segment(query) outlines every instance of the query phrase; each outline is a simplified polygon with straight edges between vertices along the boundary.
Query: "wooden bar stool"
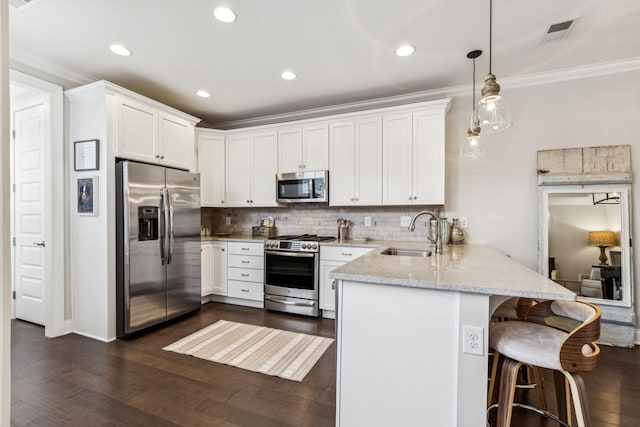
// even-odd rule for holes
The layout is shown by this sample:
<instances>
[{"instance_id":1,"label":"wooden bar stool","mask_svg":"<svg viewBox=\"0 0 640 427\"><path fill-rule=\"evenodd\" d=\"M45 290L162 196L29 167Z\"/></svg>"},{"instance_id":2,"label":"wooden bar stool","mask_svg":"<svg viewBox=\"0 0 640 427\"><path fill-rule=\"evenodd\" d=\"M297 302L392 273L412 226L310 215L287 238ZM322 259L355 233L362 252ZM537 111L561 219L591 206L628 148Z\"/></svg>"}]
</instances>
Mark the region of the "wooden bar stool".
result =
<instances>
[{"instance_id":1,"label":"wooden bar stool","mask_svg":"<svg viewBox=\"0 0 640 427\"><path fill-rule=\"evenodd\" d=\"M523 364L553 370L558 408L558 416L549 413L527 405L517 404L517 406L534 410L566 425L570 419L571 409L570 404L572 399L578 427L586 427L591 425L586 396L586 390L580 372L593 370L597 365L600 351L595 342L599 337L601 312L598 307L584 302L552 301L545 301L535 305L529 310L525 321L514 321L495 323L490 326L490 344L503 363L500 371L497 427L506 427L511 425L511 420L517 372ZM570 386L565 393L566 384Z\"/></svg>"},{"instance_id":2,"label":"wooden bar stool","mask_svg":"<svg viewBox=\"0 0 640 427\"><path fill-rule=\"evenodd\" d=\"M501 304L495 311L492 316L492 322L497 322L519 320L525 320L527 313L537 302L534 298L514 297ZM522 374L523 382L515 386L523 389L535 389L537 393L539 402L539 407L543 410L547 411L547 405L543 389L543 378L542 371L539 367L535 367L524 365L521 370ZM492 367L490 371L489 388L487 398L487 406L491 406L494 402L496 380L500 356L490 352L492 359Z\"/></svg>"}]
</instances>

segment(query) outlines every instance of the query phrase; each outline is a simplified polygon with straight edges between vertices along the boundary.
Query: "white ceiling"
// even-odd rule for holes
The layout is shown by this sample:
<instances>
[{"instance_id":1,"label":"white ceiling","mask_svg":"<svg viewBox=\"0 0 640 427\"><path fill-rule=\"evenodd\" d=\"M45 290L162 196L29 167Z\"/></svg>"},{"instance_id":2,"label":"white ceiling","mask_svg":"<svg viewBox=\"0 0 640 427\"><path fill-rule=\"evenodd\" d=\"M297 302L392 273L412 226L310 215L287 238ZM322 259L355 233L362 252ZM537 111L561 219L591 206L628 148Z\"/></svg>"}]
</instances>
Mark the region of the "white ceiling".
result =
<instances>
[{"instance_id":1,"label":"white ceiling","mask_svg":"<svg viewBox=\"0 0 640 427\"><path fill-rule=\"evenodd\" d=\"M465 53L476 48L485 52L477 61L479 83L488 71L489 23L489 0L40 0L21 10L10 9L10 57L14 66L41 68L75 85L104 79L157 100L214 124L371 99L468 85L470 91L472 66ZM494 0L493 71L500 81L545 72L640 57L640 0ZM548 25L578 18L567 39L542 43ZM222 24L212 17L213 8L222 4L231 7L239 17L233 24ZM119 57L109 52L108 45L118 42L133 50L132 57ZM417 46L415 55L403 58L394 55L395 49L404 42ZM287 68L299 75L295 81L283 81L278 75ZM197 89L207 89L214 95L206 100L194 96Z\"/></svg>"}]
</instances>

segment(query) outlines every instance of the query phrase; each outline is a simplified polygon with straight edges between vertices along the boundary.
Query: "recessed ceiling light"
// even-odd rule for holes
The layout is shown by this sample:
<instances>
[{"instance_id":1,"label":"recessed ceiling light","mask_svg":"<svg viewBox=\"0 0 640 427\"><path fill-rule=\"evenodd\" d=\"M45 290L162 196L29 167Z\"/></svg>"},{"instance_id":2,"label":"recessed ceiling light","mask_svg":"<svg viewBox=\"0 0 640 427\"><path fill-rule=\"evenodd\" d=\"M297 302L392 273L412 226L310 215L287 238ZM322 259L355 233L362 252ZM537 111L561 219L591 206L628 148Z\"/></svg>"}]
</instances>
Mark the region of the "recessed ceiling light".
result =
<instances>
[{"instance_id":1,"label":"recessed ceiling light","mask_svg":"<svg viewBox=\"0 0 640 427\"><path fill-rule=\"evenodd\" d=\"M207 98L211 97L211 93L206 90L198 90L196 93L196 95L203 98Z\"/></svg>"},{"instance_id":2,"label":"recessed ceiling light","mask_svg":"<svg viewBox=\"0 0 640 427\"><path fill-rule=\"evenodd\" d=\"M218 7L213 10L214 17L220 21L226 23L230 23L235 21L236 20L236 16L234 12L230 9L225 7Z\"/></svg>"},{"instance_id":3,"label":"recessed ceiling light","mask_svg":"<svg viewBox=\"0 0 640 427\"><path fill-rule=\"evenodd\" d=\"M292 80L296 78L297 77L296 74L290 71L285 71L281 74L281 78L287 80Z\"/></svg>"},{"instance_id":4,"label":"recessed ceiling light","mask_svg":"<svg viewBox=\"0 0 640 427\"><path fill-rule=\"evenodd\" d=\"M114 53L121 56L131 56L132 52L127 48L122 45L118 44L113 44L109 46L110 50Z\"/></svg>"},{"instance_id":5,"label":"recessed ceiling light","mask_svg":"<svg viewBox=\"0 0 640 427\"><path fill-rule=\"evenodd\" d=\"M396 55L399 56L403 57L412 55L415 51L416 50L415 46L409 45L401 45L396 51Z\"/></svg>"}]
</instances>

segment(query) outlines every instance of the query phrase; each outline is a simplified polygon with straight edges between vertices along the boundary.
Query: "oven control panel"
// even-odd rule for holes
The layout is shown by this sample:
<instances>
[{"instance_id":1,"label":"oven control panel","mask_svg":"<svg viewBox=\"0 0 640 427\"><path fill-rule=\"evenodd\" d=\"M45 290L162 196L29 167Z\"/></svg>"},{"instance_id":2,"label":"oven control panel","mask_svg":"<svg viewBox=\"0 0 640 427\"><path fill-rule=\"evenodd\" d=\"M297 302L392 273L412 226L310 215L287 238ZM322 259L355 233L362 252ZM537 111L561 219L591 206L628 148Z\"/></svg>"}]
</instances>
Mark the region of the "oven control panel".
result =
<instances>
[{"instance_id":1,"label":"oven control panel","mask_svg":"<svg viewBox=\"0 0 640 427\"><path fill-rule=\"evenodd\" d=\"M289 241L267 240L265 243L265 249L276 250L290 251L303 252L317 252L319 248L319 244L317 242L299 241Z\"/></svg>"}]
</instances>

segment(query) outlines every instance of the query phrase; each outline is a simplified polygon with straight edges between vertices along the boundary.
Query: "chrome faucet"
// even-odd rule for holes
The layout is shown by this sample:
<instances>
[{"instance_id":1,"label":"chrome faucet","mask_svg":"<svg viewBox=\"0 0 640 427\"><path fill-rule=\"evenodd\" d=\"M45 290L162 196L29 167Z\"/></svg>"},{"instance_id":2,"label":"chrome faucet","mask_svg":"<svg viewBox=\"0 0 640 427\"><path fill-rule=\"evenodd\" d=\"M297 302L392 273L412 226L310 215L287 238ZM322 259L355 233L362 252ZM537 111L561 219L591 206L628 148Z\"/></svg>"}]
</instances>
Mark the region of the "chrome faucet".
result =
<instances>
[{"instance_id":1,"label":"chrome faucet","mask_svg":"<svg viewBox=\"0 0 640 427\"><path fill-rule=\"evenodd\" d=\"M425 210L419 212L412 218L408 228L412 233L415 229L415 223L416 219L422 215L429 215L437 221L435 241L429 236L429 232L427 229L427 237L431 242L435 243L435 254L442 254L442 239L441 234L440 219L438 215L434 212Z\"/></svg>"}]
</instances>

